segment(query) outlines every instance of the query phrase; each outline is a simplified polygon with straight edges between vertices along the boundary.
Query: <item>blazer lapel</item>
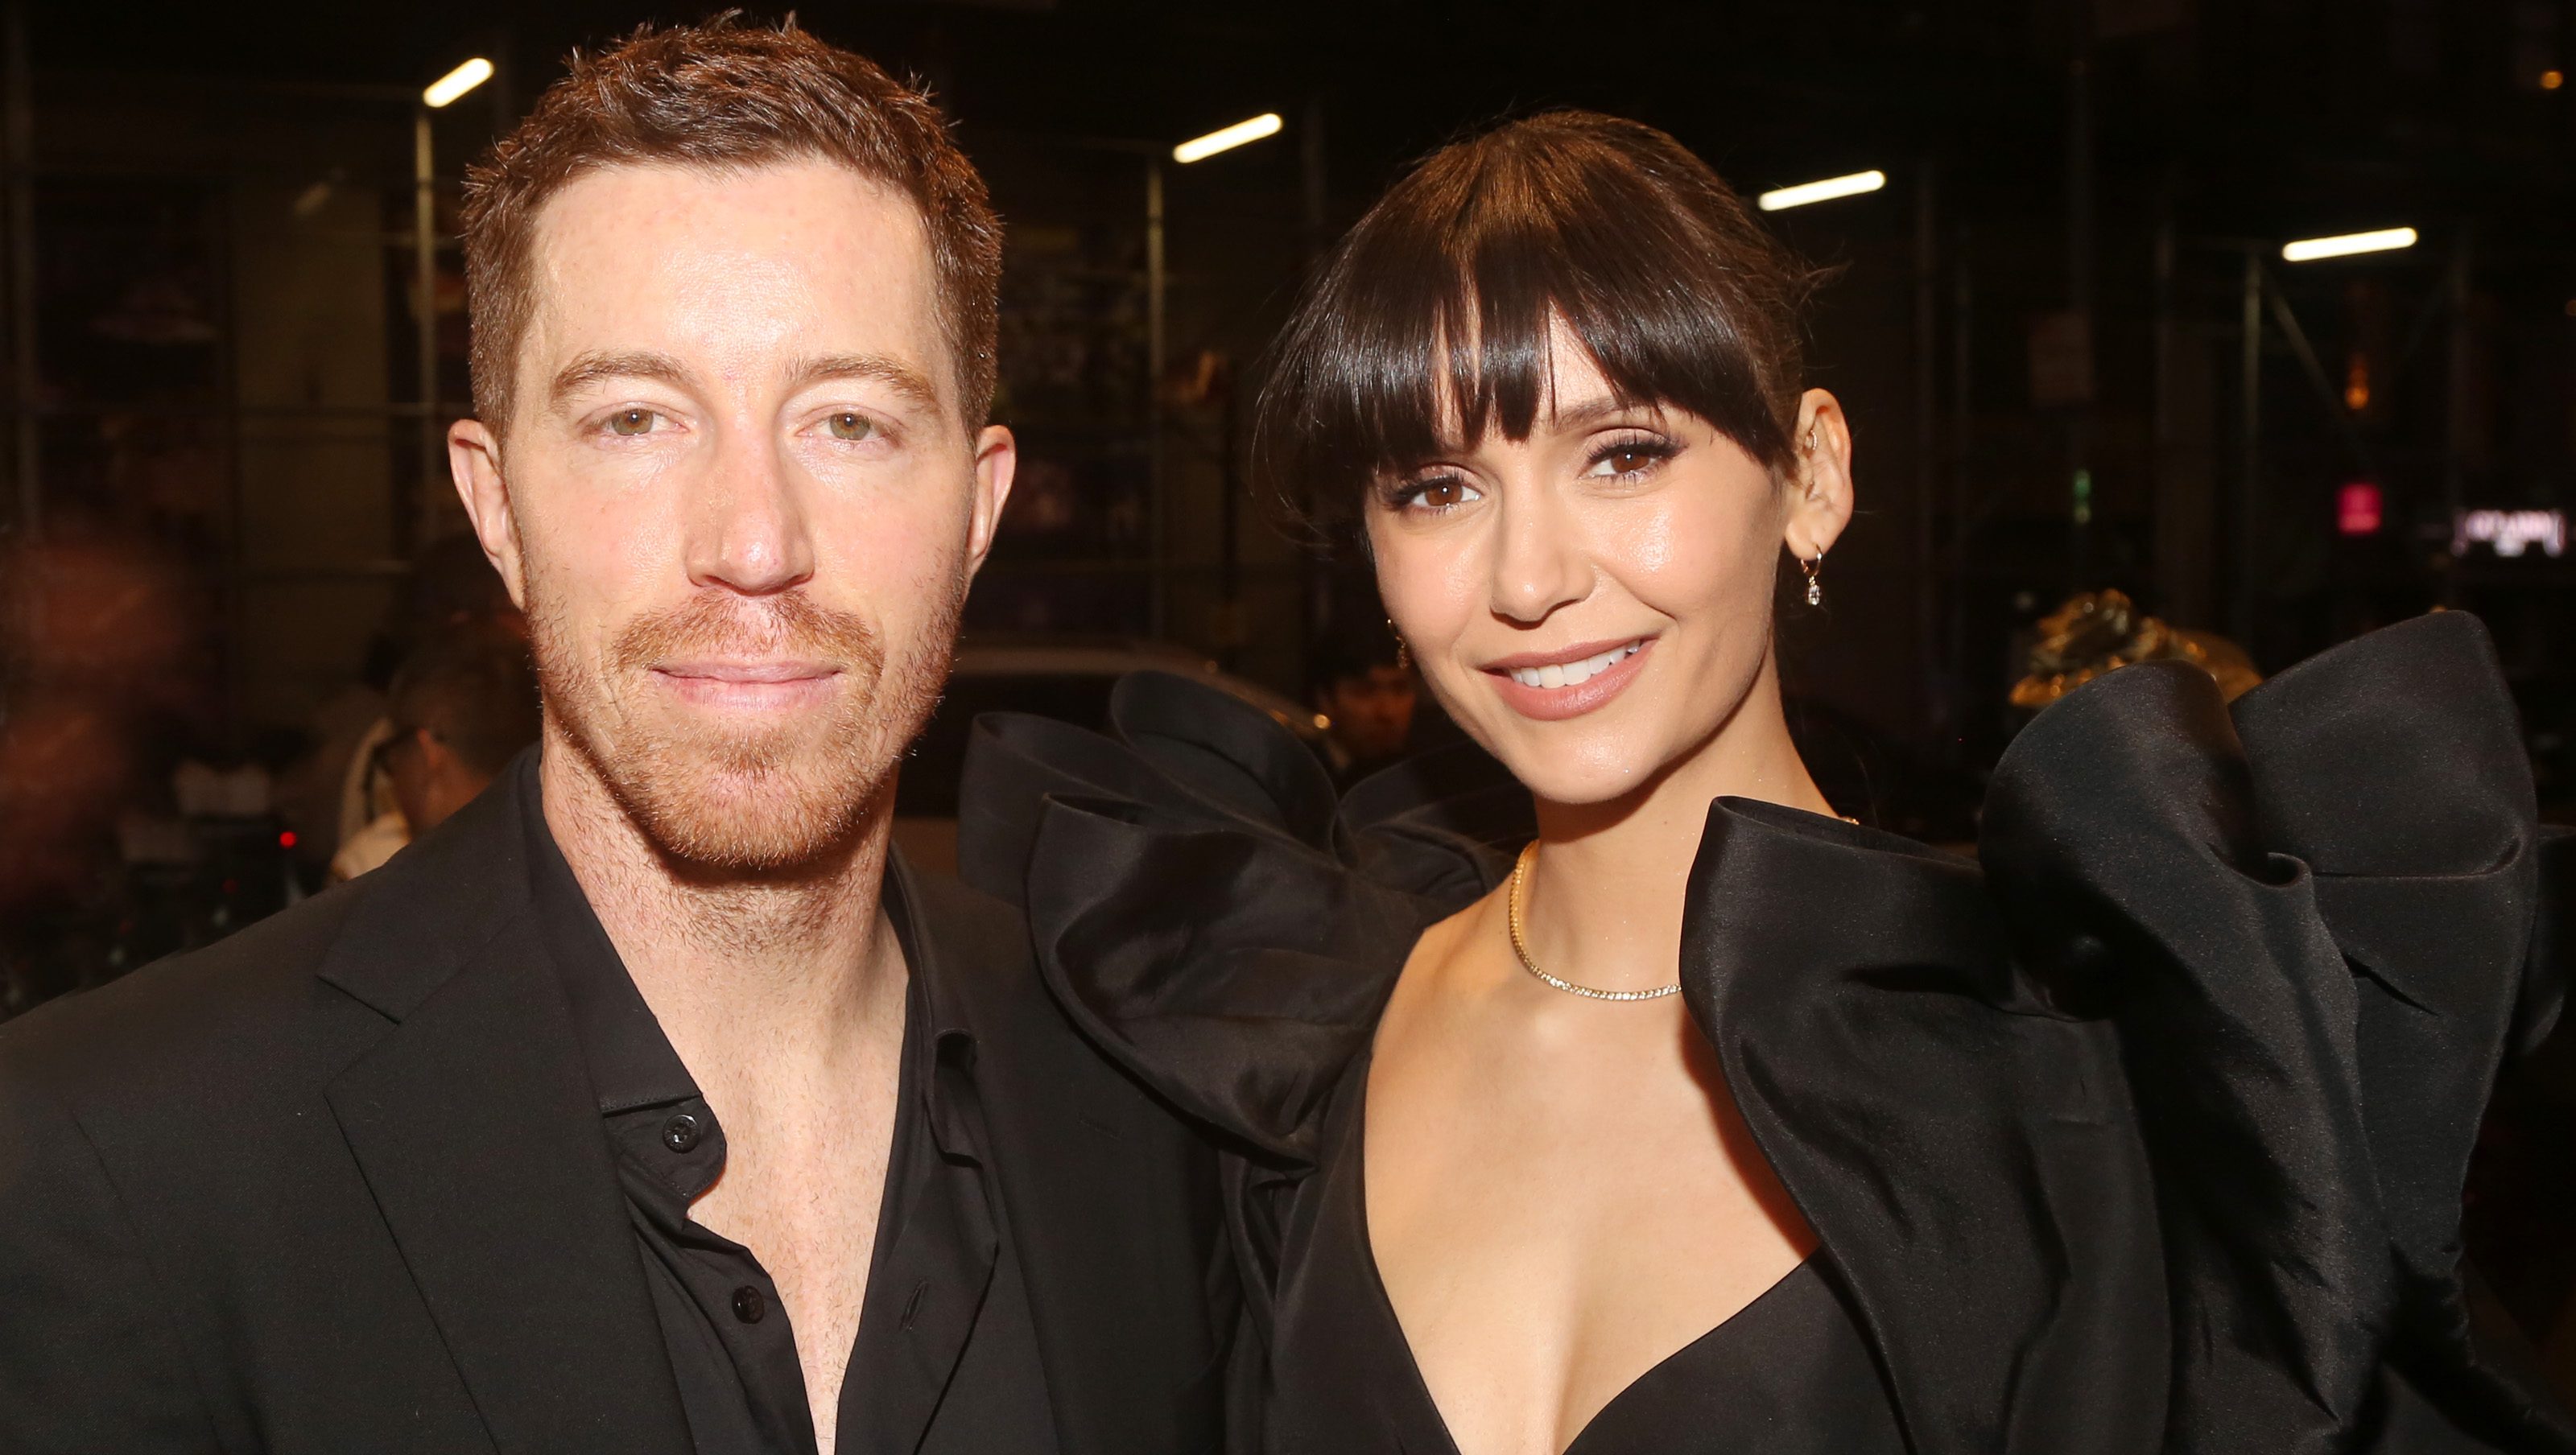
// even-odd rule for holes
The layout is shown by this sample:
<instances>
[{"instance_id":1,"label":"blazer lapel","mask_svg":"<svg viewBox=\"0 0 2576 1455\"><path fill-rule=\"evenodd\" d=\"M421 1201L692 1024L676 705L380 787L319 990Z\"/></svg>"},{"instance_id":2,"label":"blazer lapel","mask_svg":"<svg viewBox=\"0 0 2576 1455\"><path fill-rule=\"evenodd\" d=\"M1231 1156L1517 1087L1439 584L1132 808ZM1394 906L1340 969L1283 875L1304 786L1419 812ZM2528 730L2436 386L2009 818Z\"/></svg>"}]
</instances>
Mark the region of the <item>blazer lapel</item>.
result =
<instances>
[{"instance_id":1,"label":"blazer lapel","mask_svg":"<svg viewBox=\"0 0 2576 1455\"><path fill-rule=\"evenodd\" d=\"M529 904L520 813L534 774L514 770L500 786L396 861L358 909L320 975L396 1022L382 1040L332 1082L326 1095L424 1301L500 1451L507 1455L688 1455L690 1436L565 1002Z\"/></svg>"},{"instance_id":2,"label":"blazer lapel","mask_svg":"<svg viewBox=\"0 0 2576 1455\"><path fill-rule=\"evenodd\" d=\"M1218 1255L1213 1171L1173 1152L1176 1125L1076 1036L1046 995L1017 917L962 887L915 876L898 857L893 866L924 941L936 941L954 1003L970 1019L977 1044L975 1081L1007 1220L1007 1237L1025 1282L1063 1455L1127 1455L1199 1449L1218 1424L1217 1329L1231 1324L1209 1311L1209 1263Z\"/></svg>"}]
</instances>

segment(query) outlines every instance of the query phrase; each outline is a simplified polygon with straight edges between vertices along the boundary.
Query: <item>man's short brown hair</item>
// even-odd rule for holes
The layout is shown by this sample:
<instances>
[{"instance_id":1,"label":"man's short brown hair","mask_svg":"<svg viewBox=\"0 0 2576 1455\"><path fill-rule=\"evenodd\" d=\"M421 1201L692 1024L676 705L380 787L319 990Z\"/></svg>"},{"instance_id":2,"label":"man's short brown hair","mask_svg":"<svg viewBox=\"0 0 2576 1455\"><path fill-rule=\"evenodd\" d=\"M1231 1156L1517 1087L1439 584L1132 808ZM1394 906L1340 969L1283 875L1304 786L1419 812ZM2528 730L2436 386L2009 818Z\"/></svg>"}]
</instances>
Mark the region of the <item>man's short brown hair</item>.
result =
<instances>
[{"instance_id":1,"label":"man's short brown hair","mask_svg":"<svg viewBox=\"0 0 2576 1455\"><path fill-rule=\"evenodd\" d=\"M909 197L924 221L937 279L941 320L955 361L961 412L970 428L984 423L993 394L1001 232L984 184L925 91L895 80L868 59L817 40L790 20L776 28L739 25L730 13L700 25L642 29L595 56L574 51L568 74L547 90L527 117L466 175L461 219L471 331L471 377L477 414L495 432L505 431L516 383L516 356L534 312L532 257L536 217L554 193L591 171L622 165L672 165L726 171L809 157L842 164Z\"/></svg>"}]
</instances>

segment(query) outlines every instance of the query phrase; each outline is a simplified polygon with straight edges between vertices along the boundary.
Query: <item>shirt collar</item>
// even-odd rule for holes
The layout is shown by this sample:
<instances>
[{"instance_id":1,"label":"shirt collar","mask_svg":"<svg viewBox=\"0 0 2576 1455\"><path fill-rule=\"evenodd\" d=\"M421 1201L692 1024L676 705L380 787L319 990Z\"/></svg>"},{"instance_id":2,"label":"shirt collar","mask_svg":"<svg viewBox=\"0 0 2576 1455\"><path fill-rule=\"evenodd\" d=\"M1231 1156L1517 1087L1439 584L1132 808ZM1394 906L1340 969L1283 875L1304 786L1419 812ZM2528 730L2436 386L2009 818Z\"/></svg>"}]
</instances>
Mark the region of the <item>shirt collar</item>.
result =
<instances>
[{"instance_id":1,"label":"shirt collar","mask_svg":"<svg viewBox=\"0 0 2576 1455\"><path fill-rule=\"evenodd\" d=\"M957 999L952 982L956 969L942 962L939 936L917 909L924 899L913 887L914 871L898 849L890 848L880 901L902 947L911 976L910 1011L918 1037L908 1028L906 1052L920 1078L933 1136L944 1158L983 1162L982 1111L973 1075L978 1043Z\"/></svg>"}]
</instances>

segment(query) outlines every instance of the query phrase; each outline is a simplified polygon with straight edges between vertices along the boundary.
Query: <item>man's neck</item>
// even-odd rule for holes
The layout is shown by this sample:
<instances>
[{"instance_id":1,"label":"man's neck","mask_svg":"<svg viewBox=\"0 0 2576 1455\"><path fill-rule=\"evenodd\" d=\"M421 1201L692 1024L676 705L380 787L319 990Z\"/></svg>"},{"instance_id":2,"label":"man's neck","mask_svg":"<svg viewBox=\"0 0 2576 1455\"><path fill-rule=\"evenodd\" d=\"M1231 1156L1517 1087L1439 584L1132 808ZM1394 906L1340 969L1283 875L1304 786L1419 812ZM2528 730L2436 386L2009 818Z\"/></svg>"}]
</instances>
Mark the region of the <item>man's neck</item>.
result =
<instances>
[{"instance_id":1,"label":"man's neck","mask_svg":"<svg viewBox=\"0 0 2576 1455\"><path fill-rule=\"evenodd\" d=\"M865 1300L897 1113L909 967L879 900L890 829L883 790L845 847L790 872L726 874L672 861L621 807L584 756L550 731L539 770L544 816L576 879L650 1009L724 1130L725 1170L691 1206L690 1220L748 1247L772 1276L794 1327L819 1449L834 1451L841 1385Z\"/></svg>"},{"instance_id":2,"label":"man's neck","mask_svg":"<svg viewBox=\"0 0 2576 1455\"><path fill-rule=\"evenodd\" d=\"M776 872L716 871L675 861L661 851L616 799L583 754L550 733L540 764L541 802L547 825L612 945L682 1060L705 1087L766 1066L796 1080L844 1057L890 1007L899 1008L908 970L879 904L892 820L874 807L844 842L812 863Z\"/></svg>"}]
</instances>

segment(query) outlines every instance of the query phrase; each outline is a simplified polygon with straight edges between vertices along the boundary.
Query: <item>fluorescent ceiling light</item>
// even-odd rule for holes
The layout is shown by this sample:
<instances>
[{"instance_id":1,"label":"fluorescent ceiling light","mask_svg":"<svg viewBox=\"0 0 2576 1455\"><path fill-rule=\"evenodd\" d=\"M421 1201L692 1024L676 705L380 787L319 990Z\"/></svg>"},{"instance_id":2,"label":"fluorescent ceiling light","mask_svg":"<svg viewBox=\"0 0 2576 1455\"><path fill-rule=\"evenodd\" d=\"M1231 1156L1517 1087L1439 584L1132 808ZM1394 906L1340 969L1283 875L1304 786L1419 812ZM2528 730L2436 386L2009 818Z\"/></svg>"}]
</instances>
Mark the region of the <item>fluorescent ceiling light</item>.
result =
<instances>
[{"instance_id":1,"label":"fluorescent ceiling light","mask_svg":"<svg viewBox=\"0 0 2576 1455\"><path fill-rule=\"evenodd\" d=\"M1274 135L1282 129L1282 119L1277 113L1266 113L1179 144L1172 152L1175 161L1184 164L1191 163L1247 143Z\"/></svg>"},{"instance_id":2,"label":"fluorescent ceiling light","mask_svg":"<svg viewBox=\"0 0 2576 1455\"><path fill-rule=\"evenodd\" d=\"M1757 202L1761 210L1769 212L1875 191L1884 187L1887 177L1882 171L1870 170L1769 191L1759 195Z\"/></svg>"},{"instance_id":3,"label":"fluorescent ceiling light","mask_svg":"<svg viewBox=\"0 0 2576 1455\"><path fill-rule=\"evenodd\" d=\"M2417 231L2410 226L2366 232L2294 241L2282 247L2282 256L2286 261L2300 262L2370 252L2401 249L2413 246L2418 240Z\"/></svg>"},{"instance_id":4,"label":"fluorescent ceiling light","mask_svg":"<svg viewBox=\"0 0 2576 1455\"><path fill-rule=\"evenodd\" d=\"M442 108L462 97L494 75L494 64L486 58L476 57L464 62L426 88L423 93L423 101L430 109Z\"/></svg>"}]
</instances>

